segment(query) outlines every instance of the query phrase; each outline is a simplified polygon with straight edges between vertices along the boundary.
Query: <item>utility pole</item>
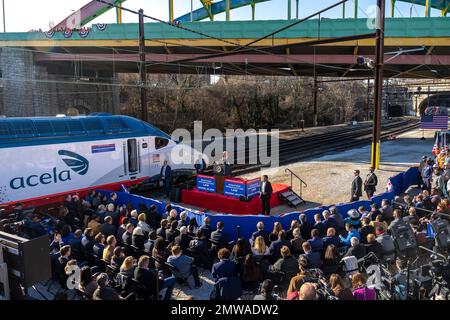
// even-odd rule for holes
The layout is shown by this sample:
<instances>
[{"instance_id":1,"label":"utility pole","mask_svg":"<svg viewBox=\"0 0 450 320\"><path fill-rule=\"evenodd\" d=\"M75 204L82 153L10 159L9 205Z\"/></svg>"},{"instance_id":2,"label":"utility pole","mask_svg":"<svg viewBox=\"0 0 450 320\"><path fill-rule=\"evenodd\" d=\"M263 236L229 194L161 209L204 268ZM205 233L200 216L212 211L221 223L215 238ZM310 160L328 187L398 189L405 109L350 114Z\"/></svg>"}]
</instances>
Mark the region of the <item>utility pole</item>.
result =
<instances>
[{"instance_id":1,"label":"utility pole","mask_svg":"<svg viewBox=\"0 0 450 320\"><path fill-rule=\"evenodd\" d=\"M371 166L376 169L379 169L380 155L381 124L383 84L384 53L384 36L385 14L385 0L377 0L376 37L376 55L375 68L374 91L374 108L373 127L372 136L371 159Z\"/></svg>"},{"instance_id":2,"label":"utility pole","mask_svg":"<svg viewBox=\"0 0 450 320\"><path fill-rule=\"evenodd\" d=\"M145 45L145 41L144 18L144 14L143 9L139 9L139 48L140 62L139 66L140 76L141 110L141 120L148 122L147 96L146 75L146 64Z\"/></svg>"},{"instance_id":3,"label":"utility pole","mask_svg":"<svg viewBox=\"0 0 450 320\"><path fill-rule=\"evenodd\" d=\"M314 79L313 98L313 125L314 127L318 126L318 102L317 100L318 90L317 75L314 75Z\"/></svg>"},{"instance_id":4,"label":"utility pole","mask_svg":"<svg viewBox=\"0 0 450 320\"><path fill-rule=\"evenodd\" d=\"M368 78L367 81L367 121L371 120L370 119L370 78Z\"/></svg>"},{"instance_id":5,"label":"utility pole","mask_svg":"<svg viewBox=\"0 0 450 320\"><path fill-rule=\"evenodd\" d=\"M2 4L3 18L3 27L4 31L2 32L6 32L6 21L5 6L5 0L2 0Z\"/></svg>"}]
</instances>

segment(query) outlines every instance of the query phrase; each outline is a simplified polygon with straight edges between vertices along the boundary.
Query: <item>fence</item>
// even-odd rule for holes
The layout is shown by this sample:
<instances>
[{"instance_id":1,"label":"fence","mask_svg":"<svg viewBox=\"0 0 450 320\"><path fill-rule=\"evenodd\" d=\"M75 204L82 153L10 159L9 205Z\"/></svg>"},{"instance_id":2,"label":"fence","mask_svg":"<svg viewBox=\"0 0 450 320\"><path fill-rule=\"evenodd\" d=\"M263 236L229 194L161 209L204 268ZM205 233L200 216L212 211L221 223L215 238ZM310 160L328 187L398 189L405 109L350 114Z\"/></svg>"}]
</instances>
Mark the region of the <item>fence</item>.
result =
<instances>
[{"instance_id":1,"label":"fence","mask_svg":"<svg viewBox=\"0 0 450 320\"><path fill-rule=\"evenodd\" d=\"M227 214L210 214L189 209L182 206L172 205L172 208L177 210L177 212L186 211L188 215L189 219L195 219L198 225L202 225L204 217L209 217L211 221L211 225L215 226L218 221L223 221L225 225L224 231L230 240L237 238L237 227L240 226L240 236L249 238L256 229L256 225L258 221L262 221L267 230L271 230L275 222L280 222L285 230L290 228L291 221L298 218L300 213L304 213L307 217L307 220L312 223L314 220L314 215L318 213L321 214L323 210L328 209L330 206L323 206L316 208L306 210L302 212L296 211L277 216L269 216L255 215L239 216ZM391 190L375 196L370 200L365 200L349 203L335 205L338 211L345 218L349 210L358 208L363 205L368 210L373 202L380 205L383 199L392 200L397 196L405 192L410 186L419 184L419 172L417 167L412 167L406 171L398 174L390 178L391 186ZM117 192L119 205L130 203L133 208L138 208L139 204L144 204L148 207L151 205L155 205L160 213L164 212L166 203L153 199L130 194L124 187L120 192ZM99 190L103 194L108 195L113 191Z\"/></svg>"}]
</instances>

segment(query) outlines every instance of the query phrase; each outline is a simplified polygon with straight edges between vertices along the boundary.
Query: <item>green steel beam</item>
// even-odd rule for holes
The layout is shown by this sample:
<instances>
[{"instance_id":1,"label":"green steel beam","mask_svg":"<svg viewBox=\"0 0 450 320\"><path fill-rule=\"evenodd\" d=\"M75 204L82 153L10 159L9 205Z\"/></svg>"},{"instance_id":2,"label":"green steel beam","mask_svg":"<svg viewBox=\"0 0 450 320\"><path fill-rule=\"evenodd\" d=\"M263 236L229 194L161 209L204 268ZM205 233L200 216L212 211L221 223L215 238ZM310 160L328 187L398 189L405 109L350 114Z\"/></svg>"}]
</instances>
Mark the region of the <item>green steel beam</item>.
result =
<instances>
[{"instance_id":1,"label":"green steel beam","mask_svg":"<svg viewBox=\"0 0 450 320\"><path fill-rule=\"evenodd\" d=\"M230 0L226 0L226 21L230 21Z\"/></svg>"},{"instance_id":2,"label":"green steel beam","mask_svg":"<svg viewBox=\"0 0 450 320\"><path fill-rule=\"evenodd\" d=\"M393 18L395 15L395 4L396 0L391 0L391 17Z\"/></svg>"},{"instance_id":3,"label":"green steel beam","mask_svg":"<svg viewBox=\"0 0 450 320\"><path fill-rule=\"evenodd\" d=\"M286 20L257 20L255 21L227 21L184 22L183 25L190 29L198 31L207 30L210 35L218 38L229 39L254 39L286 26ZM107 40L135 40L138 29L138 23L127 23L123 24L108 24L106 30L99 32L94 28L87 38L83 38L75 31L70 39L65 38L62 32L57 32L49 39L45 33L41 32L0 33L0 41L8 41L12 43L16 41L53 41L56 47L58 41L81 41L85 42ZM395 38L429 38L437 41L441 38L450 38L450 19L439 17L428 17L398 18L386 18L386 37ZM321 23L321 38L330 38L369 33L366 17L357 19L324 19ZM180 40L187 39L204 39L203 36L192 33L160 23L146 23L145 30L147 41L154 39ZM275 38L289 39L308 38L317 38L317 19L312 19L279 33Z\"/></svg>"},{"instance_id":4,"label":"green steel beam","mask_svg":"<svg viewBox=\"0 0 450 320\"><path fill-rule=\"evenodd\" d=\"M430 17L431 9L430 1L432 0L426 0L425 7L425 17Z\"/></svg>"},{"instance_id":5,"label":"green steel beam","mask_svg":"<svg viewBox=\"0 0 450 320\"><path fill-rule=\"evenodd\" d=\"M287 19L290 20L291 20L291 0L287 0Z\"/></svg>"},{"instance_id":6,"label":"green steel beam","mask_svg":"<svg viewBox=\"0 0 450 320\"><path fill-rule=\"evenodd\" d=\"M299 19L299 0L296 0L296 19Z\"/></svg>"},{"instance_id":7,"label":"green steel beam","mask_svg":"<svg viewBox=\"0 0 450 320\"><path fill-rule=\"evenodd\" d=\"M342 17L344 20L345 16L345 9L346 3L343 3L342 12Z\"/></svg>"},{"instance_id":8,"label":"green steel beam","mask_svg":"<svg viewBox=\"0 0 450 320\"><path fill-rule=\"evenodd\" d=\"M357 20L358 16L358 0L354 0L354 18L356 18Z\"/></svg>"}]
</instances>

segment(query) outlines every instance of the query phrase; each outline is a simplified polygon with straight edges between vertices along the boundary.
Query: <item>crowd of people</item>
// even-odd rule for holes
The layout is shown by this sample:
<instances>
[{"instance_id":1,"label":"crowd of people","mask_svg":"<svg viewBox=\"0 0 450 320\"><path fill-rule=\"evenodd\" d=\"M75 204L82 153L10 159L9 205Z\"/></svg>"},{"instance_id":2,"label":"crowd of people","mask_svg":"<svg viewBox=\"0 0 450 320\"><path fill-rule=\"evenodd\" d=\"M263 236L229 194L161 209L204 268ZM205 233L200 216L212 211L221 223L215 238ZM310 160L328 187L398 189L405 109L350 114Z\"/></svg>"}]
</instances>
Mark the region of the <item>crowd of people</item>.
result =
<instances>
[{"instance_id":1,"label":"crowd of people","mask_svg":"<svg viewBox=\"0 0 450 320\"><path fill-rule=\"evenodd\" d=\"M345 216L335 207L323 210L322 214L315 214L312 222L302 212L286 231L278 221L269 227L258 221L251 238L230 239L224 231L224 222L219 221L214 227L207 216L199 227L196 219L190 219L185 211L179 213L168 204L162 213L155 207L142 204L135 208L130 204L119 206L115 192L108 196L93 190L84 199L77 195L67 196L58 213L45 228L39 216L32 214L27 217L29 231L33 237L48 233L51 237L50 249L53 279L59 282L63 290L68 287L74 267L80 268L80 279L74 283L77 293L83 298L97 300L144 299L171 299L176 283L199 289L203 284L201 272L210 271L214 282L211 299L237 299L245 293L253 294L255 300L285 299L290 300L336 299L347 300L377 300L377 292L367 283L368 279L363 267L374 261L395 267L399 279L405 279L405 258L398 249L392 229L401 223L411 226L419 246L430 241L428 226L433 220L446 218L439 214L449 212L447 185L450 177L450 162L439 163L425 157L420 164L421 184L420 192L415 196L396 197L393 202L384 199L379 207L375 202L368 208L362 206L347 212ZM365 192L372 195L372 190L364 183ZM374 179L371 171L367 180ZM355 170L355 178L360 174Z\"/></svg>"},{"instance_id":2,"label":"crowd of people","mask_svg":"<svg viewBox=\"0 0 450 320\"><path fill-rule=\"evenodd\" d=\"M267 230L263 222L258 222L250 239L243 238L229 239L224 231L225 224L220 221L213 227L207 216L199 227L194 219L189 219L186 212L179 213L169 205L161 214L155 206L148 207L141 205L136 210L129 205L117 205L117 195L113 192L109 198L93 190L85 199L69 195L60 210L58 222L52 229L53 239L50 245L52 252L52 266L54 277L63 287L67 287L67 279L72 273L70 266L76 265L81 268L81 280L77 289L85 297L96 300L125 299L130 295L148 299L171 299L174 286L178 283L200 288L203 284L198 270L210 270L215 283L211 299L237 299L245 292L255 293L255 299L317 299L333 296L339 299L371 300L376 298L375 290L367 286L367 276L360 267L370 253L380 261L396 265L400 273L405 262L398 256L394 240L390 233L390 228L401 220L408 223L414 228L419 243L428 240L424 227L428 220L416 216L415 208L444 209L444 199L433 207L437 200L424 191L412 200L408 196L395 200L404 202L405 210L397 209L386 199L379 207L374 203L368 211L365 207L349 211L345 219L335 206L315 215L313 224L309 222L305 214L300 214L298 220L292 220L290 230L284 230L280 223L276 222L271 230Z\"/></svg>"}]
</instances>

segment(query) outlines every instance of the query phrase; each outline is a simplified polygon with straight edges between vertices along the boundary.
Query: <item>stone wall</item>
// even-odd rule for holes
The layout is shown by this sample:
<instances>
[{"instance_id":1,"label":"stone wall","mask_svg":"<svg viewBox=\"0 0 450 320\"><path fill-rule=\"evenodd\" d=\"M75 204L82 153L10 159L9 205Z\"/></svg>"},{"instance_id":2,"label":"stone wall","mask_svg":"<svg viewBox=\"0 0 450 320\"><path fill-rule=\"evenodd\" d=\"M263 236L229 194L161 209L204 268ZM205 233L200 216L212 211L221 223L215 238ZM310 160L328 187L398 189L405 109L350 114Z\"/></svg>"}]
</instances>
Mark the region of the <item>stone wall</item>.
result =
<instances>
[{"instance_id":1,"label":"stone wall","mask_svg":"<svg viewBox=\"0 0 450 320\"><path fill-rule=\"evenodd\" d=\"M2 48L0 55L0 68L2 75L2 93L0 107L0 115L5 115L9 117L54 116L58 114L65 114L78 110L80 114L95 112L108 112L114 114L118 114L120 110L119 87L109 82L96 83L81 81L76 82L74 78L66 78L48 73L46 67L35 64L33 60L33 53L27 50L11 48Z\"/></svg>"}]
</instances>

